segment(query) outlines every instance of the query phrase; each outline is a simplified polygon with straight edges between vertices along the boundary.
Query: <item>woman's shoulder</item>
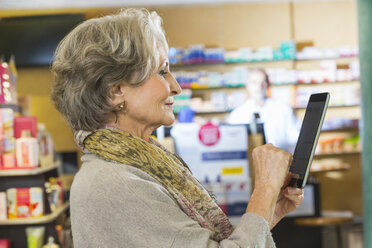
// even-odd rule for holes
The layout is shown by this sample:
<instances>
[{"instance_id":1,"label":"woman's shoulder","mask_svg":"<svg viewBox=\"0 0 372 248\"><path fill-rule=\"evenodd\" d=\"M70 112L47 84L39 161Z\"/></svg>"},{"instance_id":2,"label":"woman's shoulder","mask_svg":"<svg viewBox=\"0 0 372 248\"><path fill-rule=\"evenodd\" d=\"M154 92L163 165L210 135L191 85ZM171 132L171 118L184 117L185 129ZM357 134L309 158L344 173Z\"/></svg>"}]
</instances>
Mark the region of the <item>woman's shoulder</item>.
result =
<instances>
[{"instance_id":1,"label":"woman's shoulder","mask_svg":"<svg viewBox=\"0 0 372 248\"><path fill-rule=\"evenodd\" d=\"M82 166L76 176L76 179L85 178L89 178L91 183L97 183L101 182L103 183L110 182L127 183L133 179L137 180L150 181L148 182L158 183L155 179L140 169L136 168L136 165L128 165L112 161L105 160L94 155L89 153L82 156Z\"/></svg>"},{"instance_id":2,"label":"woman's shoulder","mask_svg":"<svg viewBox=\"0 0 372 248\"><path fill-rule=\"evenodd\" d=\"M87 154L82 156L82 166L75 177L72 185L71 194L77 196L85 195L87 191L94 194L99 193L109 198L115 191L116 197L126 198L137 197L142 197L146 198L151 195L165 196L165 198L169 198L169 193L161 184L148 174L132 165L123 164L102 159L92 154Z\"/></svg>"}]
</instances>

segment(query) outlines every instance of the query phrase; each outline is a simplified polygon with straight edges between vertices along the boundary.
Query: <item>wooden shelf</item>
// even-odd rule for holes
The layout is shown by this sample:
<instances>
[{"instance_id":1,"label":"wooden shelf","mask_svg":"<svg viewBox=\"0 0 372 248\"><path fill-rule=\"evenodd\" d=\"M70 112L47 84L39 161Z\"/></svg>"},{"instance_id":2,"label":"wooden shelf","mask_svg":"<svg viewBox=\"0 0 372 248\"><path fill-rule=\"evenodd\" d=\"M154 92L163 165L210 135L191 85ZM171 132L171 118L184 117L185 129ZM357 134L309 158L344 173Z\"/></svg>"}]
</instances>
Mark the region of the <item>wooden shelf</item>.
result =
<instances>
[{"instance_id":1,"label":"wooden shelf","mask_svg":"<svg viewBox=\"0 0 372 248\"><path fill-rule=\"evenodd\" d=\"M56 219L64 212L69 208L69 202L65 202L63 205L56 209L56 211L46 215L39 218L22 218L14 219L0 220L0 226L17 225L25 225L44 224L49 223L55 220Z\"/></svg>"},{"instance_id":2,"label":"wooden shelf","mask_svg":"<svg viewBox=\"0 0 372 248\"><path fill-rule=\"evenodd\" d=\"M336 225L352 222L353 218L354 217L319 217L317 218L299 218L295 220L295 224L297 225L304 226L319 226Z\"/></svg>"},{"instance_id":3,"label":"wooden shelf","mask_svg":"<svg viewBox=\"0 0 372 248\"><path fill-rule=\"evenodd\" d=\"M334 156L340 156L355 155L360 155L361 153L361 151L354 151L352 152L347 152L331 153L327 153L315 154L314 157L319 157Z\"/></svg>"},{"instance_id":4,"label":"wooden shelf","mask_svg":"<svg viewBox=\"0 0 372 248\"><path fill-rule=\"evenodd\" d=\"M59 160L52 165L47 167L38 167L34 169L1 169L0 172L0 177L22 176L28 176L39 175L60 167L61 164Z\"/></svg>"},{"instance_id":5,"label":"wooden shelf","mask_svg":"<svg viewBox=\"0 0 372 248\"><path fill-rule=\"evenodd\" d=\"M347 57L339 57L327 58L323 58L307 59L297 59L294 61L299 62L317 61L330 60L335 60L342 63L344 62L346 63L354 60L359 58L359 56L351 56Z\"/></svg>"},{"instance_id":6,"label":"wooden shelf","mask_svg":"<svg viewBox=\"0 0 372 248\"><path fill-rule=\"evenodd\" d=\"M335 166L328 169L322 169L316 170L312 170L312 168L313 168L315 167L311 167L310 173L317 174L317 173L321 173L337 171L345 171L350 170L350 167L352 167L348 164L342 164L336 167Z\"/></svg>"},{"instance_id":7,"label":"wooden shelf","mask_svg":"<svg viewBox=\"0 0 372 248\"><path fill-rule=\"evenodd\" d=\"M357 127L342 127L344 128L328 129L322 130L320 131L324 133L327 132L346 132L355 131L359 131L359 128Z\"/></svg>"},{"instance_id":8,"label":"wooden shelf","mask_svg":"<svg viewBox=\"0 0 372 248\"><path fill-rule=\"evenodd\" d=\"M13 104L0 104L0 108L9 108L13 110L15 112L21 112L21 107L19 105Z\"/></svg>"},{"instance_id":9,"label":"wooden shelf","mask_svg":"<svg viewBox=\"0 0 372 248\"><path fill-rule=\"evenodd\" d=\"M329 105L328 108L347 108L358 107L361 105L357 104L353 104L355 105ZM304 110L307 108L305 107L293 107L294 110Z\"/></svg>"}]
</instances>

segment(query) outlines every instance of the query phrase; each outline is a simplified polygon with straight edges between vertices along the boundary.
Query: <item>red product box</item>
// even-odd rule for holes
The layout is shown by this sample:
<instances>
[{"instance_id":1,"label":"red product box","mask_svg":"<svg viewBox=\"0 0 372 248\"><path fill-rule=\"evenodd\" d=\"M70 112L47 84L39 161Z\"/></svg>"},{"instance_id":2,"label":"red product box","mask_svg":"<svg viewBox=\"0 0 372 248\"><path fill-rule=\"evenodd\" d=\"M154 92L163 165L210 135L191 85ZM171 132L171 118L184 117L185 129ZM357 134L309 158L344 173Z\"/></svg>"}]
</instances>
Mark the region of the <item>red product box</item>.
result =
<instances>
[{"instance_id":1,"label":"red product box","mask_svg":"<svg viewBox=\"0 0 372 248\"><path fill-rule=\"evenodd\" d=\"M0 248L10 248L10 240L6 239L0 239Z\"/></svg>"},{"instance_id":2,"label":"red product box","mask_svg":"<svg viewBox=\"0 0 372 248\"><path fill-rule=\"evenodd\" d=\"M35 138L37 138L37 120L35 116L23 116L19 117L15 117L14 122L14 136L16 139L21 137L22 130L30 130L31 132L31 136Z\"/></svg>"},{"instance_id":3,"label":"red product box","mask_svg":"<svg viewBox=\"0 0 372 248\"><path fill-rule=\"evenodd\" d=\"M24 218L31 217L30 208L30 189L28 188L18 188L17 191L17 202L18 214L18 218Z\"/></svg>"}]
</instances>

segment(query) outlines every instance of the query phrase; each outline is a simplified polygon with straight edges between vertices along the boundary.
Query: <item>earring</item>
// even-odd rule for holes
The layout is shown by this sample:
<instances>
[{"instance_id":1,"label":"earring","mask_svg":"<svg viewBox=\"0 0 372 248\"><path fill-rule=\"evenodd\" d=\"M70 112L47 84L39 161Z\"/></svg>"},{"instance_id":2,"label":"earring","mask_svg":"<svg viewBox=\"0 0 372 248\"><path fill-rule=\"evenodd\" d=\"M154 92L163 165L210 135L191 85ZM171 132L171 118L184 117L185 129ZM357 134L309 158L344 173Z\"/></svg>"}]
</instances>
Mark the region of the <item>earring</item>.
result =
<instances>
[{"instance_id":1,"label":"earring","mask_svg":"<svg viewBox=\"0 0 372 248\"><path fill-rule=\"evenodd\" d=\"M124 108L124 104L120 104L119 107L120 111L121 110Z\"/></svg>"}]
</instances>

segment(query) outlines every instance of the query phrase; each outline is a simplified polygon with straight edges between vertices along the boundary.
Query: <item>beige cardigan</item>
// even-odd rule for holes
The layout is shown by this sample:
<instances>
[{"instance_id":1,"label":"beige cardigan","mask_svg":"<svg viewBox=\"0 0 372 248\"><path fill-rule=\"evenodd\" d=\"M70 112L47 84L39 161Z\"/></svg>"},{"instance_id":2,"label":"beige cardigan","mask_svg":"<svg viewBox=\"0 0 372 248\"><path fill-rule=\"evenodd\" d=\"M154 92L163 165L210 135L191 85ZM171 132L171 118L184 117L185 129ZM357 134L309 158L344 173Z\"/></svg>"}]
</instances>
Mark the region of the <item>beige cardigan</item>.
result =
<instances>
[{"instance_id":1,"label":"beige cardigan","mask_svg":"<svg viewBox=\"0 0 372 248\"><path fill-rule=\"evenodd\" d=\"M74 178L70 196L72 229L74 244L74 248L98 247L117 248L115 247L166 248L170 247L179 248L187 247L194 248L209 248L213 247L230 248L242 247L247 248L275 247L267 222L261 217L252 213L247 213L243 215L240 223L235 229L229 238L218 243L210 238L210 231L202 227L184 213L164 187L153 178L144 172L134 167L103 160L91 154L87 154L82 157L83 165Z\"/></svg>"}]
</instances>

